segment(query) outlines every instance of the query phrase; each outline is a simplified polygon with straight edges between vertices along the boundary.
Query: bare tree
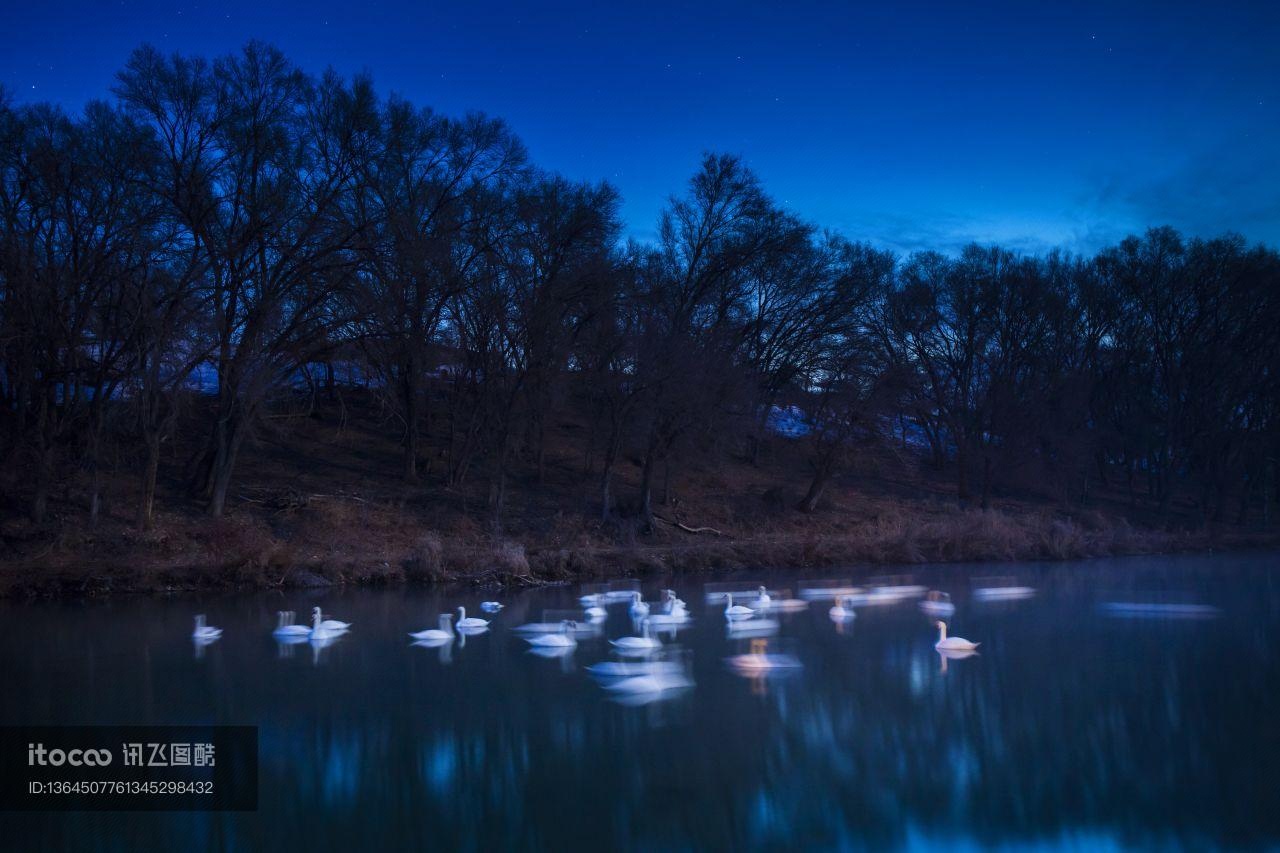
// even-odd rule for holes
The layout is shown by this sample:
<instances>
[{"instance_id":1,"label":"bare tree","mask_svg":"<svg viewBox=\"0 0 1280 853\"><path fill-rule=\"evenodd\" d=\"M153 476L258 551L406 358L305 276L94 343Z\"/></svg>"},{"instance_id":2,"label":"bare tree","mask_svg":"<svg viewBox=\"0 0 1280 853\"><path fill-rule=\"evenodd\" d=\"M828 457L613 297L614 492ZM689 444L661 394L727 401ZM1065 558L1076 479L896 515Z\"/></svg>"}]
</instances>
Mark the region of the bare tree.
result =
<instances>
[{"instance_id":1,"label":"bare tree","mask_svg":"<svg viewBox=\"0 0 1280 853\"><path fill-rule=\"evenodd\" d=\"M376 137L374 101L367 80L348 85L331 74L315 82L294 67L274 48L251 42L240 55L227 57L210 66L200 60L165 58L152 48L137 50L120 76L119 95L156 129L168 167L165 198L201 253L207 269L216 344L217 412L196 482L212 516L223 513L238 451L266 394L325 342L325 330L343 321L334 315L334 295L349 283L355 264L353 250L366 223L351 217L350 192Z\"/></svg>"}]
</instances>

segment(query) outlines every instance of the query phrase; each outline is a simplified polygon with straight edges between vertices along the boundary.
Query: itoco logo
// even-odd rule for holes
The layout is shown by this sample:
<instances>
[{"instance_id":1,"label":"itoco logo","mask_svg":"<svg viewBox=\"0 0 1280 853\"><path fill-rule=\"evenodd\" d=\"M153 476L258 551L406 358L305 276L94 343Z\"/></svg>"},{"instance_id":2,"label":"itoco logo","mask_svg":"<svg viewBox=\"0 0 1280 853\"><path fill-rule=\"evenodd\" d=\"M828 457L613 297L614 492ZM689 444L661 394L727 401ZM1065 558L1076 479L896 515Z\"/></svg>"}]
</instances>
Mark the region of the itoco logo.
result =
<instances>
[{"instance_id":1,"label":"itoco logo","mask_svg":"<svg viewBox=\"0 0 1280 853\"><path fill-rule=\"evenodd\" d=\"M65 751L61 749L48 749L41 743L32 744L28 743L28 766L61 766L65 764L71 766L107 766L113 761L110 749L73 749Z\"/></svg>"}]
</instances>

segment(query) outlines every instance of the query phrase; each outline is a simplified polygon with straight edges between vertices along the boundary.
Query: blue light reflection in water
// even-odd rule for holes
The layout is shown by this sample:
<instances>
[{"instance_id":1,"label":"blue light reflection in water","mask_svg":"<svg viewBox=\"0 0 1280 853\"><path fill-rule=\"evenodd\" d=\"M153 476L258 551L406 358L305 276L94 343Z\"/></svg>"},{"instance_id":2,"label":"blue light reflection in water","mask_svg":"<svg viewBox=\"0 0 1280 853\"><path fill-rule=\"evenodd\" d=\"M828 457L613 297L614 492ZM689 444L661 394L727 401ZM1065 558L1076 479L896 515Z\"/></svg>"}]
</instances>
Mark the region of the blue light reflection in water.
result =
<instances>
[{"instance_id":1,"label":"blue light reflection in water","mask_svg":"<svg viewBox=\"0 0 1280 853\"><path fill-rule=\"evenodd\" d=\"M777 636L755 641L798 657L804 668L783 677L745 677L725 666L725 657L748 651L753 639L727 639L720 606L703 603L703 578L646 579L645 598L670 585L689 603L694 622L673 641L694 685L635 705L619 701L583 668L613 658L607 639L635 633L623 604L612 605L602 638L585 637L563 658L539 658L509 629L576 606L576 588L508 593L490 631L444 647L414 647L406 635L462 603L471 611L493 591L396 589L0 604L0 723L246 723L260 726L260 809L250 814L3 814L0 823L15 849L276 849L679 849L886 848L985 849L997 845L1059 849L1276 847L1280 836L1280 558L1258 554L1142 558L1075 563L911 568L917 582L950 592L957 606L952 631L983 643L970 659L940 658L933 623L912 602L860 608L856 619L838 627L828 616L829 601L780 615ZM314 603L355 628L326 648L277 648L270 635L278 609L306 612ZM1038 589L1031 599L982 602L970 596L972 576L1009 575ZM194 653L189 637L193 612L225 630L221 640ZM802 575L774 572L743 577L796 593Z\"/></svg>"}]
</instances>

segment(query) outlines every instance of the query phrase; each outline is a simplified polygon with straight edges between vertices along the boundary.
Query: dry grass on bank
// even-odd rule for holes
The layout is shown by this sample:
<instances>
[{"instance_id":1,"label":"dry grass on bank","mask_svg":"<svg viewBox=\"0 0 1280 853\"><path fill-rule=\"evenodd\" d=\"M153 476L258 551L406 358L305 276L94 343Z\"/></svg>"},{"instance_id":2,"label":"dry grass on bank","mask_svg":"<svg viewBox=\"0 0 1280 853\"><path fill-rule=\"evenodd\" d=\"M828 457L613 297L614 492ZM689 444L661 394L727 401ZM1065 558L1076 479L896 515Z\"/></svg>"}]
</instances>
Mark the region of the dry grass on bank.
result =
<instances>
[{"instance_id":1,"label":"dry grass on bank","mask_svg":"<svg viewBox=\"0 0 1280 853\"><path fill-rule=\"evenodd\" d=\"M759 567L804 569L817 567L967 561L1056 560L1191 549L1208 544L1193 535L1136 530L1125 522L1096 515L1080 520L1039 512L1020 514L989 510L914 511L910 505L842 530L762 530L753 535L665 535L622 544L583 532L575 542L529 544L513 539L493 540L477 533L446 533L424 528L414 516L388 508L325 504L299 512L288 530L274 532L264 520L243 514L212 522L200 519L168 523L144 534L131 534L105 549L95 547L101 536L63 542L25 565L9 565L0 576L0 594L23 595L74 594L212 588L261 588L332 585L465 582L493 586L529 585L624 575L712 572Z\"/></svg>"}]
</instances>

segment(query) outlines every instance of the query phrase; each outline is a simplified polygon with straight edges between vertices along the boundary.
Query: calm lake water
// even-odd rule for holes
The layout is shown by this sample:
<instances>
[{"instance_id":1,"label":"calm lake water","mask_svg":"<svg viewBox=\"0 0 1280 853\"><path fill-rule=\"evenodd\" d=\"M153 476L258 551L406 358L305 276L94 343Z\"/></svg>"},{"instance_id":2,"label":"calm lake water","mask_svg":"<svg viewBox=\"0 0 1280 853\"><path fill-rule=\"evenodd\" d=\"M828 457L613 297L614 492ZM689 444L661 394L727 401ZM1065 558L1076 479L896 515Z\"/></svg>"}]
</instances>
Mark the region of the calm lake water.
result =
<instances>
[{"instance_id":1,"label":"calm lake water","mask_svg":"<svg viewBox=\"0 0 1280 853\"><path fill-rule=\"evenodd\" d=\"M260 799L255 813L156 813L0 814L3 849L166 850L577 850L986 849L1277 848L1280 836L1280 555L1147 557L1063 564L923 567L900 570L955 597L951 631L982 643L978 657L945 661L935 652L936 630L914 601L860 608L856 620L838 630L824 602L783 616L767 651L794 654L804 667L782 678L745 678L724 663L751 641L726 638L722 606L704 602L704 577L644 581L646 600L669 584L688 602L694 621L668 649L686 667L694 686L637 706L618 702L584 667L613 658L607 638L633 634L625 605L612 605L601 639L583 639L567 658L538 658L510 628L577 605L577 587L482 595L470 590L398 590L141 598L0 606L0 724L248 724L260 727ZM440 611L494 597L507 603L489 632L442 648L413 647L405 632L435 626ZM314 603L355 628L331 647L279 649L270 636L277 609L307 612ZM1221 611L1211 618L1117 615L1102 605L1114 602L1204 603ZM972 576L1012 576L1038 590L1031 599L996 603L973 599ZM197 611L225 630L221 640L197 653L188 637ZM814 573L766 573L740 577L794 592ZM881 569L815 575L864 581Z\"/></svg>"}]
</instances>

